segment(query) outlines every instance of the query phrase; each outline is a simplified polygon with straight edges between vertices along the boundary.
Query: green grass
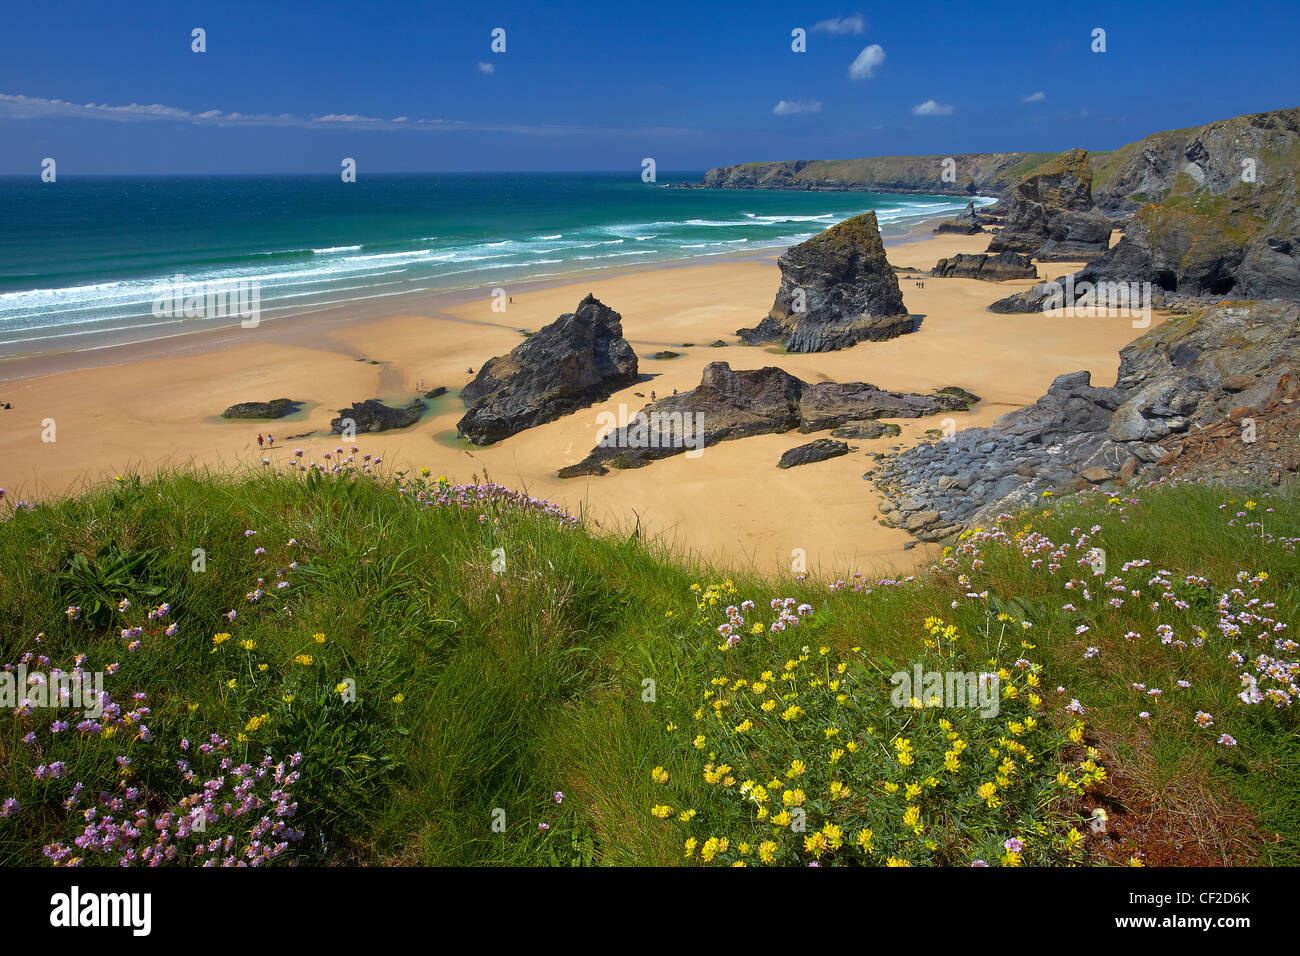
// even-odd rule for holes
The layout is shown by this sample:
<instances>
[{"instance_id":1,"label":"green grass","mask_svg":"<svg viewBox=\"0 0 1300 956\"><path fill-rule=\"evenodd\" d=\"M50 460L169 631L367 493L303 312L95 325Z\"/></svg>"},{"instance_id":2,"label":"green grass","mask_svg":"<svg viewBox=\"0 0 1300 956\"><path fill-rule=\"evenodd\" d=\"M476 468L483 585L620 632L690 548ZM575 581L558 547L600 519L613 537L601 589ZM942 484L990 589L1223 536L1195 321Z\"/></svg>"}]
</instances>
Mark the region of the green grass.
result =
<instances>
[{"instance_id":1,"label":"green grass","mask_svg":"<svg viewBox=\"0 0 1300 956\"><path fill-rule=\"evenodd\" d=\"M1268 650L1257 637L1228 640L1215 630L1217 597L1233 588L1277 606L1262 613L1295 624L1300 510L1294 496L1183 485L1110 500L1045 501L1052 511L964 539L936 572L882 585L699 566L640 536L596 536L554 515L416 476L278 476L173 473L136 477L28 511L7 505L0 543L0 664L32 652L67 670L78 653L91 673L119 663L103 687L126 712L142 692L149 714L78 733L81 716L44 709L0 716L0 800L16 798L19 808L0 820L0 864L45 864L42 847L59 842L87 864L116 864L125 844L95 852L70 847L101 792L125 799L125 810L183 816L204 779L234 776L215 762L301 759L284 803L296 802L286 853L307 863L573 865L682 863L684 839L752 831L744 800L705 782L693 715L717 685L804 657L844 660L856 688L850 714L813 713L818 681L798 685L811 718L780 743L814 764L820 728L872 723L857 739L915 734L922 763L929 717L887 708L888 672L935 654L926 618L952 623L951 664L1028 656L1041 666L1044 728L1063 735L1072 720L1060 706L1076 697L1107 779L973 819L969 791L954 786L924 798L932 852L903 832L888 837L915 861L961 862L1021 832L1062 835L1100 805L1110 813L1110 831L1082 842L1089 861L1300 863L1300 750L1293 710L1243 703L1230 649ZM899 771L885 745L858 765L851 819L870 821L883 842L894 810L878 787ZM1039 533L1059 545L1097 523L1102 529L1080 548L1104 547L1108 574L1094 579L1069 548L1054 575L1020 552ZM717 631L725 604L750 598L763 631L722 652ZM766 630L772 597L810 604L813 614L781 634ZM1088 759L1069 742L1047 747L1026 781ZM1107 608L1100 582L1114 572L1143 597ZM1161 567L1189 609L1149 608ZM226 814L207 833L247 846L249 821ZM1006 730L987 722L962 726L973 754ZM1166 622L1184 642L1205 629L1204 648L1162 645L1155 633ZM649 815L671 792L673 809L699 809L690 824ZM228 743L215 757L195 752L212 733ZM1064 585L1071 576L1091 582L1092 603ZM64 762L64 776L38 780L34 769ZM1131 687L1135 680L1165 691L1157 702ZM764 770L777 756L739 752ZM144 614L164 601L170 613L155 623ZM197 778L186 781L176 760L190 759ZM810 818L841 819L814 801ZM795 862L801 850L793 840L778 862ZM78 804L64 807L75 781L84 784ZM1214 715L1210 730L1194 725L1198 710ZM657 766L672 773L666 787L650 779ZM1153 563L1121 573L1122 563L1141 558ZM1208 578L1208 588L1183 583L1186 574ZM1214 743L1221 732L1237 738L1234 749ZM61 716L73 726L54 734L49 724ZM274 804L267 780L252 791ZM1259 504L1234 519L1249 494Z\"/></svg>"}]
</instances>

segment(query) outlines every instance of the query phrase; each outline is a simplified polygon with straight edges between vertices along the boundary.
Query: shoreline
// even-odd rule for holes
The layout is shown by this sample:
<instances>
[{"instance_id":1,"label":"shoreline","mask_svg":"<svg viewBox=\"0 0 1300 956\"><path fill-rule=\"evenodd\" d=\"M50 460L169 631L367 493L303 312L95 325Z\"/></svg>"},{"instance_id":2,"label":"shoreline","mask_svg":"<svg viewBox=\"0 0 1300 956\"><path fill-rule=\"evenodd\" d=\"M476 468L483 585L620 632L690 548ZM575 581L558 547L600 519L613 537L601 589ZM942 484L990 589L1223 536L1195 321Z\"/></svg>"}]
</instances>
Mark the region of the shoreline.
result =
<instances>
[{"instance_id":1,"label":"shoreline","mask_svg":"<svg viewBox=\"0 0 1300 956\"><path fill-rule=\"evenodd\" d=\"M922 288L904 273L898 278L909 311L925 318L917 332L836 352L800 353L739 345L734 330L751 326L768 311L780 280L775 249L716 261L516 288L506 313L494 312L482 293L438 298L435 309L348 311L177 338L164 348L135 345L98 353L26 359L28 376L6 382L0 397L14 408L0 412L0 483L12 497L38 501L110 480L117 474L186 465L204 468L258 467L263 456L281 470L297 446L309 461L344 443L383 458L387 467L463 481L486 478L556 503L598 533L628 532L638 521L643 535L707 563L789 572L794 554L804 554L809 575L893 574L930 563L939 551L879 522L880 496L865 475L876 453L912 445L941 423L933 418L895 420L900 436L851 442L851 454L785 471L774 466L784 452L825 434L767 434L712 445L696 460L677 455L642 468L586 478L559 479L556 470L583 459L595 444L601 416L644 407L653 389L664 395L697 387L707 363L722 359L737 369L776 365L806 381L869 382L882 389L923 393L954 384L983 398L971 411L951 414L958 429L990 424L1003 413L1038 400L1056 375L1087 368L1098 383L1114 382L1121 347L1138 335L1126 319L1101 318L1082 323L1039 315L999 315L986 311L990 302L1042 280L933 279ZM589 292L622 315L624 335L639 356L640 379L605 400L487 447L471 447L454 437L464 407L457 397L475 369L574 307ZM422 378L425 390L448 388L410 428L359 436L349 444L329 430L338 410L372 397L394 406L411 401ZM984 249L988 234L927 236L919 225L909 243L892 242L894 264L928 269L936 259ZM299 411L278 420L224 420L219 413L231 404L282 397L303 403ZM273 451L258 450L258 433L279 435ZM1072 263L1050 263L1045 277L1074 270ZM46 421L57 422L57 441L42 440ZM680 353L672 359L650 358L662 349Z\"/></svg>"},{"instance_id":2,"label":"shoreline","mask_svg":"<svg viewBox=\"0 0 1300 956\"><path fill-rule=\"evenodd\" d=\"M220 327L181 331L151 339L67 349L38 349L0 356L0 386L37 376L123 364L153 358L169 358L236 344L246 331L238 323ZM331 330L338 325L371 321L402 312L434 313L490 296L492 287L482 285L460 289L424 290L398 294L377 303L355 300L333 305L316 307L259 323L259 328L280 330L283 324L286 336L294 323L322 322ZM770 246L757 249L646 263L634 269L611 266L513 283L510 287L511 295L541 291L568 285L644 273L742 262L775 260L789 246ZM929 239L929 230L951 216L939 216L914 223L901 235L884 238L885 248Z\"/></svg>"}]
</instances>

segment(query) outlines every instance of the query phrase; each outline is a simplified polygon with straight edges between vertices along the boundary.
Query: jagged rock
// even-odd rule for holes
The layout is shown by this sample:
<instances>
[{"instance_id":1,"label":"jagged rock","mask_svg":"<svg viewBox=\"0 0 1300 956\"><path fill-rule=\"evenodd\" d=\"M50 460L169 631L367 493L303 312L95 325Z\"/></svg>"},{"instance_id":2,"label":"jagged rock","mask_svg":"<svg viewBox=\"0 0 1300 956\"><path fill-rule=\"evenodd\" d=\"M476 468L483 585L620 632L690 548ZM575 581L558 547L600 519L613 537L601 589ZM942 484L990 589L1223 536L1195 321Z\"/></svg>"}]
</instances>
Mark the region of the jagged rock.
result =
<instances>
[{"instance_id":1,"label":"jagged rock","mask_svg":"<svg viewBox=\"0 0 1300 956\"><path fill-rule=\"evenodd\" d=\"M490 359L460 395L469 407L457 426L458 435L478 444L492 443L608 398L614 391L637 382L638 367L636 353L623 337L620 315L588 294L573 313L565 313L504 356Z\"/></svg>"},{"instance_id":2,"label":"jagged rock","mask_svg":"<svg viewBox=\"0 0 1300 956\"><path fill-rule=\"evenodd\" d=\"M682 353L667 350L663 350L652 355L651 358L658 360L667 360L680 357Z\"/></svg>"},{"instance_id":3,"label":"jagged rock","mask_svg":"<svg viewBox=\"0 0 1300 956\"><path fill-rule=\"evenodd\" d=\"M440 397L448 392L447 388L444 386L439 386L426 392L424 397L430 399Z\"/></svg>"},{"instance_id":4,"label":"jagged rock","mask_svg":"<svg viewBox=\"0 0 1300 956\"><path fill-rule=\"evenodd\" d=\"M1287 462L1280 441L1275 454L1243 440L1244 418L1260 415L1283 434L1300 404L1300 305L1283 300L1227 303L1172 317L1123 349L1115 386L1095 387L1087 370L1058 376L1038 402L1000 417L991 428L967 429L933 444L918 445L886 463L872 478L885 497L881 513L905 528L916 512L939 511L939 520L925 523L914 533L925 541L933 526L992 523L998 514L1032 506L1045 492L1076 491L1091 484L1134 479L1143 469L1176 463L1183 474L1198 467L1197 451L1208 447L1216 468L1248 459L1263 459L1279 475ZM965 496L954 497L952 477Z\"/></svg>"},{"instance_id":5,"label":"jagged rock","mask_svg":"<svg viewBox=\"0 0 1300 956\"><path fill-rule=\"evenodd\" d=\"M895 273L888 264L874 211L844 221L786 251L777 261L783 277L772 309L756 328L736 331L746 345L779 342L790 352L817 352L847 348L863 340L880 341L913 331L916 325L907 312Z\"/></svg>"},{"instance_id":6,"label":"jagged rock","mask_svg":"<svg viewBox=\"0 0 1300 956\"><path fill-rule=\"evenodd\" d=\"M891 423L876 421L850 421L831 430L831 436L835 438L870 440L886 436L898 436L901 432L899 426Z\"/></svg>"},{"instance_id":7,"label":"jagged rock","mask_svg":"<svg viewBox=\"0 0 1300 956\"><path fill-rule=\"evenodd\" d=\"M888 392L864 383L805 382L776 367L736 371L727 362L714 362L705 367L700 385L692 390L663 398L641 409L625 426L609 432L580 465L563 469L560 475L599 473L597 466L607 464L618 468L637 467L657 459L683 453L689 454L723 441L761 434L822 430L883 416L913 418L965 407L961 400L951 395L928 395Z\"/></svg>"},{"instance_id":8,"label":"jagged rock","mask_svg":"<svg viewBox=\"0 0 1300 956\"><path fill-rule=\"evenodd\" d=\"M976 212L972 200L967 206L963 213L953 219L942 222L932 231L936 234L952 233L965 234L976 234L984 231L980 218Z\"/></svg>"},{"instance_id":9,"label":"jagged rock","mask_svg":"<svg viewBox=\"0 0 1300 956\"><path fill-rule=\"evenodd\" d=\"M376 432L407 427L416 423L419 419L425 407L424 402L417 398L404 407L394 408L386 405L377 399L370 399L340 410L340 416L331 420L331 431L336 434L341 434L348 429L355 433Z\"/></svg>"},{"instance_id":10,"label":"jagged rock","mask_svg":"<svg viewBox=\"0 0 1300 956\"><path fill-rule=\"evenodd\" d=\"M847 443L830 439L822 438L788 450L780 458L777 467L783 469L820 461L848 454L851 449Z\"/></svg>"},{"instance_id":11,"label":"jagged rock","mask_svg":"<svg viewBox=\"0 0 1300 956\"><path fill-rule=\"evenodd\" d=\"M998 281L1009 279L1038 278L1038 271L1028 256L1012 252L1003 252L995 255L979 254L960 254L950 259L939 259L930 274L942 278L969 278L990 281Z\"/></svg>"},{"instance_id":12,"label":"jagged rock","mask_svg":"<svg viewBox=\"0 0 1300 956\"><path fill-rule=\"evenodd\" d=\"M988 253L1016 252L1044 261L1098 257L1108 249L1111 230L1110 222L1093 204L1091 186L1093 177L1086 150L1072 149L1061 154L1049 163L1030 172L1018 183L1012 193L1005 225L990 241Z\"/></svg>"},{"instance_id":13,"label":"jagged rock","mask_svg":"<svg viewBox=\"0 0 1300 956\"><path fill-rule=\"evenodd\" d=\"M280 398L265 402L252 402L238 403L227 408L222 413L222 417L228 419L277 419L294 412L303 403L285 398Z\"/></svg>"}]
</instances>

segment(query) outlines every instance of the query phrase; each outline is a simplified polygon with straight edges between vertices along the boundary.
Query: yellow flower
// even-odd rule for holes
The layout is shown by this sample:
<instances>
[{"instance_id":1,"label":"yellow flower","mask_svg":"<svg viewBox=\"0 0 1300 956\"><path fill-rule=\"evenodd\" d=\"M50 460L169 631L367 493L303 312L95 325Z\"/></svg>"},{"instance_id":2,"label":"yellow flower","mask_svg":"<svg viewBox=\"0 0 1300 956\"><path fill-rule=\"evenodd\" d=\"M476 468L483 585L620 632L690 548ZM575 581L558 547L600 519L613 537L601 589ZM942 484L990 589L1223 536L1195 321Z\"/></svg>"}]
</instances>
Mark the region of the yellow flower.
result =
<instances>
[{"instance_id":1,"label":"yellow flower","mask_svg":"<svg viewBox=\"0 0 1300 956\"><path fill-rule=\"evenodd\" d=\"M805 801L806 797L802 789L795 789L785 791L782 796L782 801L785 806L801 806Z\"/></svg>"},{"instance_id":2,"label":"yellow flower","mask_svg":"<svg viewBox=\"0 0 1300 956\"><path fill-rule=\"evenodd\" d=\"M295 698L294 695L286 694L281 696L282 702L287 704L292 703Z\"/></svg>"},{"instance_id":3,"label":"yellow flower","mask_svg":"<svg viewBox=\"0 0 1300 956\"><path fill-rule=\"evenodd\" d=\"M294 658L295 662L304 666L312 666L314 662L314 658L310 655L304 654L300 654Z\"/></svg>"},{"instance_id":4,"label":"yellow flower","mask_svg":"<svg viewBox=\"0 0 1300 956\"><path fill-rule=\"evenodd\" d=\"M797 705L792 705L783 712L782 719L787 722L793 721L798 719L804 715L803 710Z\"/></svg>"},{"instance_id":5,"label":"yellow flower","mask_svg":"<svg viewBox=\"0 0 1300 956\"><path fill-rule=\"evenodd\" d=\"M255 641L250 639L246 639L239 642L241 648L246 651L250 651L256 648L257 645Z\"/></svg>"},{"instance_id":6,"label":"yellow flower","mask_svg":"<svg viewBox=\"0 0 1300 956\"><path fill-rule=\"evenodd\" d=\"M813 854L815 858L819 858L827 847L827 841L824 835L820 832L815 832L804 838L804 845L805 851Z\"/></svg>"},{"instance_id":7,"label":"yellow flower","mask_svg":"<svg viewBox=\"0 0 1300 956\"><path fill-rule=\"evenodd\" d=\"M213 644L219 646L232 636L228 633L218 633L213 635L212 642Z\"/></svg>"},{"instance_id":8,"label":"yellow flower","mask_svg":"<svg viewBox=\"0 0 1300 956\"><path fill-rule=\"evenodd\" d=\"M663 784L668 782L669 778L669 773L661 766L656 766L652 771L652 780L658 784Z\"/></svg>"},{"instance_id":9,"label":"yellow flower","mask_svg":"<svg viewBox=\"0 0 1300 956\"><path fill-rule=\"evenodd\" d=\"M771 712L776 706L776 701L773 699L768 699L761 705L761 709L765 712Z\"/></svg>"},{"instance_id":10,"label":"yellow flower","mask_svg":"<svg viewBox=\"0 0 1300 956\"><path fill-rule=\"evenodd\" d=\"M655 805L650 810L651 815L663 820L672 814L672 808L666 805Z\"/></svg>"},{"instance_id":11,"label":"yellow flower","mask_svg":"<svg viewBox=\"0 0 1300 956\"><path fill-rule=\"evenodd\" d=\"M856 845L865 852L869 854L874 853L873 840L873 831L870 829L863 829L858 832L855 838Z\"/></svg>"},{"instance_id":12,"label":"yellow flower","mask_svg":"<svg viewBox=\"0 0 1300 956\"><path fill-rule=\"evenodd\" d=\"M269 714L265 713L264 714L250 718L245 727L245 732L254 732L264 725L269 719Z\"/></svg>"},{"instance_id":13,"label":"yellow flower","mask_svg":"<svg viewBox=\"0 0 1300 956\"><path fill-rule=\"evenodd\" d=\"M752 729L753 725L751 720L747 719L733 729L736 734L742 734Z\"/></svg>"},{"instance_id":14,"label":"yellow flower","mask_svg":"<svg viewBox=\"0 0 1300 956\"><path fill-rule=\"evenodd\" d=\"M783 810L771 817L771 823L776 826L785 826L789 824L792 818L790 813L786 810Z\"/></svg>"},{"instance_id":15,"label":"yellow flower","mask_svg":"<svg viewBox=\"0 0 1300 956\"><path fill-rule=\"evenodd\" d=\"M807 769L807 764L803 761L798 759L794 759L791 764L790 770L785 775L789 778L793 778L801 775L805 773Z\"/></svg>"},{"instance_id":16,"label":"yellow flower","mask_svg":"<svg viewBox=\"0 0 1300 956\"><path fill-rule=\"evenodd\" d=\"M887 858L886 866L891 867L911 867L911 863L903 859L891 856Z\"/></svg>"},{"instance_id":17,"label":"yellow flower","mask_svg":"<svg viewBox=\"0 0 1300 956\"><path fill-rule=\"evenodd\" d=\"M393 703L400 704L404 702L404 694L400 693L394 695L391 699Z\"/></svg>"},{"instance_id":18,"label":"yellow flower","mask_svg":"<svg viewBox=\"0 0 1300 956\"><path fill-rule=\"evenodd\" d=\"M337 683L334 688L335 693L342 695L346 693L349 689L349 685L345 682Z\"/></svg>"},{"instance_id":19,"label":"yellow flower","mask_svg":"<svg viewBox=\"0 0 1300 956\"><path fill-rule=\"evenodd\" d=\"M719 850L719 839L710 837L704 844L701 850L701 859L705 862L711 862Z\"/></svg>"},{"instance_id":20,"label":"yellow flower","mask_svg":"<svg viewBox=\"0 0 1300 956\"><path fill-rule=\"evenodd\" d=\"M682 810L678 815L678 820L682 822L688 822L696 816L696 812L694 809Z\"/></svg>"},{"instance_id":21,"label":"yellow flower","mask_svg":"<svg viewBox=\"0 0 1300 956\"><path fill-rule=\"evenodd\" d=\"M684 845L685 851L683 856L687 858L691 857L697 844L696 838L690 837L685 841Z\"/></svg>"},{"instance_id":22,"label":"yellow flower","mask_svg":"<svg viewBox=\"0 0 1300 956\"><path fill-rule=\"evenodd\" d=\"M773 863L779 846L774 842L769 840L759 844L758 849L758 853L760 861L765 864Z\"/></svg>"},{"instance_id":23,"label":"yellow flower","mask_svg":"<svg viewBox=\"0 0 1300 956\"><path fill-rule=\"evenodd\" d=\"M693 742L696 749L703 750L706 744L706 737L703 735L698 735Z\"/></svg>"}]
</instances>

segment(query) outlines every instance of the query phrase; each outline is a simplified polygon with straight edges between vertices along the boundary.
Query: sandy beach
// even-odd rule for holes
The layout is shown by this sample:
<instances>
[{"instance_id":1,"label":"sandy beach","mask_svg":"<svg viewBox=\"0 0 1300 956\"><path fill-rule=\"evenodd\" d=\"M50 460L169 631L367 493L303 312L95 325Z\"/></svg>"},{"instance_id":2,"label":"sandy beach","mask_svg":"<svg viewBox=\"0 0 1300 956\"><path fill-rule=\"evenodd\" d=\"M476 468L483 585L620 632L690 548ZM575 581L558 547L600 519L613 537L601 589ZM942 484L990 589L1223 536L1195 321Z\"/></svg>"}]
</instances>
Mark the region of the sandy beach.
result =
<instances>
[{"instance_id":1,"label":"sandy beach","mask_svg":"<svg viewBox=\"0 0 1300 956\"><path fill-rule=\"evenodd\" d=\"M959 428L988 424L1007 410L1035 401L1058 374L1087 368L1096 384L1113 384L1120 348L1143 332L1127 318L1070 319L1040 315L996 315L985 310L991 301L1033 285L1033 279L993 283L962 279L926 279L924 289L900 273L905 304L924 321L914 334L831 353L793 354L736 345L735 329L753 325L769 310L780 279L774 252L755 258L621 274L516 291L505 312L493 312L488 291L408 300L396 314L349 309L116 349L16 359L0 364L0 399L13 407L0 413L0 484L13 496L33 501L123 473L191 463L211 467L256 466L264 454L279 466L299 446L310 460L342 443L328 428L339 409L370 397L402 405L416 395L417 382L449 388L413 428L358 437L355 444L398 468L423 468L465 482L476 474L554 501L603 531L628 530L639 520L643 532L722 563L789 570L793 550L804 550L810 574L881 574L913 567L936 553L931 546L902 550L912 537L878 523L878 497L863 476L871 452L916 441L937 419L901 420L902 437L857 442L851 455L786 471L774 467L783 451L821 435L769 435L723 443L690 460L682 456L607 476L560 480L555 470L583 458L595 443L599 412L642 408L653 389L661 396L694 388L708 362L727 360L735 369L777 365L806 380L865 381L886 389L921 392L956 384L984 398L973 411L954 415ZM624 335L638 353L643 381L600 404L488 447L471 449L454 438L464 407L455 396L485 360L519 345L522 330L535 331L576 306L588 291L622 314ZM985 250L989 236L949 235L888 244L893 265L929 269L938 258ZM225 421L219 415L230 404L282 397L305 403L297 414L275 421ZM1051 263L1039 268L1045 279L1065 275L1079 264ZM276 436L274 450L258 452L258 431ZM683 354L667 361L649 357L664 348ZM43 441L48 418L54 421L55 441Z\"/></svg>"}]
</instances>

